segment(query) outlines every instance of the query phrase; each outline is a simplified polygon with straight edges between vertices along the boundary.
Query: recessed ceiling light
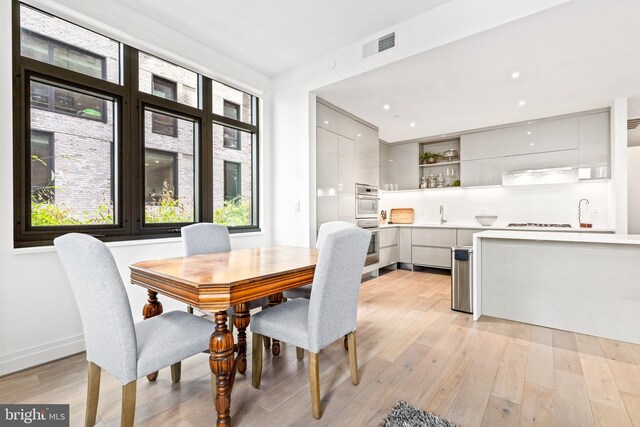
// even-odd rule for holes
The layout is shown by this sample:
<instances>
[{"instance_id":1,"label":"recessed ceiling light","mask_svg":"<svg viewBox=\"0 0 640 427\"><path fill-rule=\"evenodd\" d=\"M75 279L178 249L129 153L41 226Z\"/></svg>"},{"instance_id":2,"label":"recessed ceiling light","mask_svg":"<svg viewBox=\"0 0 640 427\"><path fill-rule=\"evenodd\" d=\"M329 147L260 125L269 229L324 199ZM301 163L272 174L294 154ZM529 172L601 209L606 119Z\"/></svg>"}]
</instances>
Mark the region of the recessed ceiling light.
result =
<instances>
[{"instance_id":1,"label":"recessed ceiling light","mask_svg":"<svg viewBox=\"0 0 640 427\"><path fill-rule=\"evenodd\" d=\"M390 105L388 104L384 104L383 107L384 110L388 110L390 109Z\"/></svg>"},{"instance_id":2,"label":"recessed ceiling light","mask_svg":"<svg viewBox=\"0 0 640 427\"><path fill-rule=\"evenodd\" d=\"M535 144L534 143L530 143L530 146L534 146Z\"/></svg>"},{"instance_id":3,"label":"recessed ceiling light","mask_svg":"<svg viewBox=\"0 0 640 427\"><path fill-rule=\"evenodd\" d=\"M145 163L145 166L149 166L149 163Z\"/></svg>"},{"instance_id":4,"label":"recessed ceiling light","mask_svg":"<svg viewBox=\"0 0 640 427\"><path fill-rule=\"evenodd\" d=\"M325 119L324 124L329 124L329 122L330 121L326 120Z\"/></svg>"},{"instance_id":5,"label":"recessed ceiling light","mask_svg":"<svg viewBox=\"0 0 640 427\"><path fill-rule=\"evenodd\" d=\"M157 164L161 162L158 160L156 160L155 163L157 163Z\"/></svg>"},{"instance_id":6,"label":"recessed ceiling light","mask_svg":"<svg viewBox=\"0 0 640 427\"><path fill-rule=\"evenodd\" d=\"M531 123L532 125L532 121L530 121L526 123L530 125Z\"/></svg>"},{"instance_id":7,"label":"recessed ceiling light","mask_svg":"<svg viewBox=\"0 0 640 427\"><path fill-rule=\"evenodd\" d=\"M518 79L520 76L520 72L518 71L514 71L511 75L512 78L514 79Z\"/></svg>"},{"instance_id":8,"label":"recessed ceiling light","mask_svg":"<svg viewBox=\"0 0 640 427\"><path fill-rule=\"evenodd\" d=\"M361 134L357 134L357 137L361 137Z\"/></svg>"},{"instance_id":9,"label":"recessed ceiling light","mask_svg":"<svg viewBox=\"0 0 640 427\"><path fill-rule=\"evenodd\" d=\"M408 125L411 127L415 127L416 126L415 122L412 122Z\"/></svg>"},{"instance_id":10,"label":"recessed ceiling light","mask_svg":"<svg viewBox=\"0 0 640 427\"><path fill-rule=\"evenodd\" d=\"M532 133L533 132L529 131L528 130L527 135L531 135Z\"/></svg>"},{"instance_id":11,"label":"recessed ceiling light","mask_svg":"<svg viewBox=\"0 0 640 427\"><path fill-rule=\"evenodd\" d=\"M523 106L527 103L526 102L525 100L521 100L518 102L518 106Z\"/></svg>"},{"instance_id":12,"label":"recessed ceiling light","mask_svg":"<svg viewBox=\"0 0 640 427\"><path fill-rule=\"evenodd\" d=\"M441 135L441 137L446 137L446 134L442 134L444 135Z\"/></svg>"}]
</instances>

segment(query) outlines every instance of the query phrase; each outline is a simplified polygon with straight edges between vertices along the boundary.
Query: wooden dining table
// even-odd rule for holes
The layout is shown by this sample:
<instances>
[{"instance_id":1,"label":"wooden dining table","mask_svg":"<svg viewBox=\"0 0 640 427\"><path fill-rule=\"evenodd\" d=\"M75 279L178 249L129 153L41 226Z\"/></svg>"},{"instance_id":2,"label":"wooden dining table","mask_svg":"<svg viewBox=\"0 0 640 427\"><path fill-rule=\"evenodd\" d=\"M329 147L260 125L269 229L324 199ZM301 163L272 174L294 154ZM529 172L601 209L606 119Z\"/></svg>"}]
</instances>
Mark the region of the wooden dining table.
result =
<instances>
[{"instance_id":1,"label":"wooden dining table","mask_svg":"<svg viewBox=\"0 0 640 427\"><path fill-rule=\"evenodd\" d=\"M231 394L237 372L244 373L247 365L246 356L247 347L246 330L250 323L249 302L264 297L269 297L269 306L280 304L283 298L283 291L312 283L318 254L316 249L297 247L274 246L235 250L227 252L154 260L139 262L130 266L132 284L148 289L148 300L142 310L145 319L162 314L163 309L158 294L183 302L202 311L214 313L215 329L211 336L209 347L210 355L209 362L212 373L216 379L216 385L213 391L215 407L217 412L217 426L228 426L231 422L230 414ZM230 306L235 308L234 326L237 330L237 345L227 325L227 311ZM273 340L272 345L273 354L279 354L279 342ZM148 377L154 381L157 374Z\"/></svg>"}]
</instances>

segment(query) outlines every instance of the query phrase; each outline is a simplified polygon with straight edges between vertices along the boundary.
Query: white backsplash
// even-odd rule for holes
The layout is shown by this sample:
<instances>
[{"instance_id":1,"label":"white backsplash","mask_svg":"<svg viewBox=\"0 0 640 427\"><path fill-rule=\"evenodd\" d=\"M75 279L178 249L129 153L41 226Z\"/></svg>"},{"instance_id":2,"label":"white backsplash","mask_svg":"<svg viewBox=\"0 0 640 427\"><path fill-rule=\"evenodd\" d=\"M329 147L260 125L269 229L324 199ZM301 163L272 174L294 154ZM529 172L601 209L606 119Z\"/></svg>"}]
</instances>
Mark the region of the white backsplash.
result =
<instances>
[{"instance_id":1,"label":"white backsplash","mask_svg":"<svg viewBox=\"0 0 640 427\"><path fill-rule=\"evenodd\" d=\"M413 208L415 212L414 223L440 223L439 205L444 205L447 222L453 225L478 225L474 217L483 214L499 216L494 226L504 226L512 222L567 223L578 227L578 200L585 198L590 200L591 219L595 228L612 228L609 222L609 180L564 184L505 187L453 188L391 192L383 192L381 198L381 209L388 211L393 208Z\"/></svg>"}]
</instances>

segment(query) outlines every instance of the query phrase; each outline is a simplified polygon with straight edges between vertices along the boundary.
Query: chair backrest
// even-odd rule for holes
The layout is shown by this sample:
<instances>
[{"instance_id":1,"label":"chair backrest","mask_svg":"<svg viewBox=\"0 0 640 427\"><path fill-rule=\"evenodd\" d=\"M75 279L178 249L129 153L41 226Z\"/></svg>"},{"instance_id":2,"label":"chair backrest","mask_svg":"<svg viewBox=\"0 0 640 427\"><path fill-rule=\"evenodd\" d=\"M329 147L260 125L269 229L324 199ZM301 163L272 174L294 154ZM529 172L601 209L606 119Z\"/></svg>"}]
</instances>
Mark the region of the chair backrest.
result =
<instances>
[{"instance_id":1,"label":"chair backrest","mask_svg":"<svg viewBox=\"0 0 640 427\"><path fill-rule=\"evenodd\" d=\"M182 227L181 232L184 244L185 254L187 256L211 253L226 252L231 250L228 228L224 225L208 223L200 223Z\"/></svg>"},{"instance_id":2,"label":"chair backrest","mask_svg":"<svg viewBox=\"0 0 640 427\"><path fill-rule=\"evenodd\" d=\"M354 224L342 221L332 221L321 224L318 231L318 235L316 243L316 248L321 250L325 244L327 236L333 232L349 228L355 227Z\"/></svg>"},{"instance_id":3,"label":"chair backrest","mask_svg":"<svg viewBox=\"0 0 640 427\"><path fill-rule=\"evenodd\" d=\"M317 352L347 333L355 330L357 313L358 297L363 269L372 232L357 227L353 227L329 234L324 246L319 255L310 296L308 322L310 351Z\"/></svg>"},{"instance_id":4,"label":"chair backrest","mask_svg":"<svg viewBox=\"0 0 640 427\"><path fill-rule=\"evenodd\" d=\"M110 251L105 244L88 235L73 233L56 238L54 244L69 281L77 303L82 323L88 360L95 363L116 377L124 384L137 379L137 344L134 324L128 297L114 259Z\"/></svg>"}]
</instances>

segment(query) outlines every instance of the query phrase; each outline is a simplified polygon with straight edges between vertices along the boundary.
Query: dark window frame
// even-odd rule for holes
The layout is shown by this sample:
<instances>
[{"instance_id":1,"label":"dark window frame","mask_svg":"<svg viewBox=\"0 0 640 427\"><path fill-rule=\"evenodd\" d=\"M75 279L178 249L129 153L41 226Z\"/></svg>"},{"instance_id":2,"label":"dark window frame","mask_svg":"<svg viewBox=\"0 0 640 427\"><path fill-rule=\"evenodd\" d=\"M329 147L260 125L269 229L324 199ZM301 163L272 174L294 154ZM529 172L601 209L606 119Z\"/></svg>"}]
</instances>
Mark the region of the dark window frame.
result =
<instances>
[{"instance_id":1,"label":"dark window frame","mask_svg":"<svg viewBox=\"0 0 640 427\"><path fill-rule=\"evenodd\" d=\"M223 163L223 171L224 201L232 200L242 195L242 179L241 175L242 171L242 164L239 162L224 160ZM227 195L227 165L233 165L236 169L237 178L236 187L236 193L232 198Z\"/></svg>"},{"instance_id":2,"label":"dark window frame","mask_svg":"<svg viewBox=\"0 0 640 427\"><path fill-rule=\"evenodd\" d=\"M48 45L48 54L50 63L52 64L54 56L54 44L56 44L76 51L90 57L100 60L101 64L101 71L102 79L106 79L106 59L105 57L75 46L69 44L35 32L24 28L20 28L20 35L27 33L33 37L43 39ZM56 110L56 89L62 89L51 86L48 89L48 107L38 106L34 107L36 108L52 112L58 114L63 114L88 120L99 121L105 123L107 122L106 113L107 104L103 102L103 105L100 117L85 116L71 113L63 110Z\"/></svg>"},{"instance_id":3,"label":"dark window frame","mask_svg":"<svg viewBox=\"0 0 640 427\"><path fill-rule=\"evenodd\" d=\"M172 132L164 132L159 129L157 120L159 116L154 113L152 113L151 129L153 133L164 135L176 138L178 137L178 122L176 118L173 118ZM163 84L167 84L172 86L175 96L173 99L169 98L162 98L165 99L169 99L173 101L177 101L177 97L178 87L177 82L171 80L158 75L152 74L152 83L151 91L153 94L156 81ZM160 123L161 126L166 126L167 124Z\"/></svg>"},{"instance_id":4,"label":"dark window frame","mask_svg":"<svg viewBox=\"0 0 640 427\"><path fill-rule=\"evenodd\" d=\"M246 123L213 113L212 79L199 74L199 107L193 107L139 91L138 50L121 42L120 83L115 83L22 56L20 48L20 1L12 0L13 111L14 233L14 247L51 245L53 239L68 232L77 232L94 235L104 241L116 241L173 237L187 223L171 224L144 224L144 112L145 108L193 120L196 124L194 185L196 222L213 222L213 123L250 133L252 137L252 225L229 227L231 233L260 231L260 215L259 194L260 182L259 147L259 99L252 95L253 123ZM114 142L112 146L112 188L115 224L101 225L31 227L29 149L31 124L29 116L30 106L29 82L32 78L49 82L67 88L113 100L116 106L114 110Z\"/></svg>"},{"instance_id":5,"label":"dark window frame","mask_svg":"<svg viewBox=\"0 0 640 427\"><path fill-rule=\"evenodd\" d=\"M33 164L33 134L39 134L45 136L47 140L48 155L46 164L49 171L49 175L54 174L54 179L47 184L47 187L34 186L32 181L30 186L32 194L34 190L39 190L50 187L49 192L51 195L53 200L55 200L55 132L37 129L31 129L30 136L29 155Z\"/></svg>"}]
</instances>

